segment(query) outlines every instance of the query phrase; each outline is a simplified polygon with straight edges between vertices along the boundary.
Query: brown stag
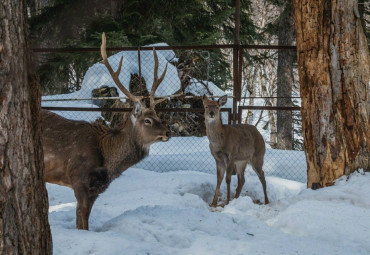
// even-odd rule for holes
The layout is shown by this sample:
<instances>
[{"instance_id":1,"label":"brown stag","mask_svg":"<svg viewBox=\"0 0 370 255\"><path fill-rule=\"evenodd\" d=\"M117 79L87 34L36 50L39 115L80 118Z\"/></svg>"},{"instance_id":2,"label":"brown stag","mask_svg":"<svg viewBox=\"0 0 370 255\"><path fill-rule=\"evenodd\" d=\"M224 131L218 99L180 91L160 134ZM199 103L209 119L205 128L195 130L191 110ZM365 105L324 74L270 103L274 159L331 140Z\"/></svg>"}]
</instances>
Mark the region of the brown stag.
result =
<instances>
[{"instance_id":1,"label":"brown stag","mask_svg":"<svg viewBox=\"0 0 370 255\"><path fill-rule=\"evenodd\" d=\"M227 101L227 96L223 96L217 101L209 100L207 96L203 96L203 102L205 110L205 123L207 136L209 140L211 153L215 159L217 168L217 185L211 206L216 207L217 205L219 189L226 171L227 195L227 205L230 200L230 184L232 174L236 172L238 179L238 184L236 191L235 198L238 198L245 182L244 174L247 163L250 163L259 178L263 188L265 203L269 203L266 190L266 183L263 170L262 169L265 151L265 144L262 136L255 126L246 124L232 125L223 125L220 116L220 109Z\"/></svg>"},{"instance_id":2,"label":"brown stag","mask_svg":"<svg viewBox=\"0 0 370 255\"><path fill-rule=\"evenodd\" d=\"M93 205L98 196L107 189L110 183L129 167L139 162L148 155L150 145L156 142L169 140L170 132L162 123L155 111L155 105L164 99L155 100L153 95L166 74L167 66L159 79L158 76L158 61L156 53L153 49L155 63L153 84L150 94L150 107L146 107L141 103L142 97L137 97L132 94L123 86L118 77L122 66L122 57L117 71L114 72L108 61L106 50L106 42L105 35L103 32L101 50L102 60L119 89L135 104L129 117L121 127L113 129L98 123L91 123L66 119L49 111L42 111L43 142L45 169L45 178L47 182L67 186L73 189L77 201L76 216L76 225L78 229L88 230L88 220Z\"/></svg>"}]
</instances>

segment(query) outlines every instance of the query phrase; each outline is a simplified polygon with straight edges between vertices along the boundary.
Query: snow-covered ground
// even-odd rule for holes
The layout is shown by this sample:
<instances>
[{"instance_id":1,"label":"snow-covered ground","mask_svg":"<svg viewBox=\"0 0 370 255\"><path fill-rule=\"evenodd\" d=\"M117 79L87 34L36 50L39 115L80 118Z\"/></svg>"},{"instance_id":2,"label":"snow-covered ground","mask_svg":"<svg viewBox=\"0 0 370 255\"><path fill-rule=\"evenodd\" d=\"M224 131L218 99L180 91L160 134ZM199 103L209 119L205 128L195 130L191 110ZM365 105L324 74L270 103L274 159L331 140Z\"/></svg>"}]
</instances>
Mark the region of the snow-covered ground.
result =
<instances>
[{"instance_id":1,"label":"snow-covered ground","mask_svg":"<svg viewBox=\"0 0 370 255\"><path fill-rule=\"evenodd\" d=\"M314 191L306 189L304 183L271 176L267 176L268 193L271 203L267 205L260 205L252 201L261 201L263 197L261 184L255 175L248 175L240 198L232 200L228 206L210 209L208 205L212 199L216 181L215 169L213 174L190 170L184 171L157 172L143 169L136 166L124 172L96 201L90 217L90 231L75 230L75 216L76 202L72 189L47 183L50 204L49 219L53 236L54 254L142 254L146 255L183 254L337 254L370 254L369 234L370 230L370 174L356 173L347 178L341 178L334 186ZM171 143L166 143L174 155L182 153L181 140ZM225 201L226 187L223 181L220 200ZM206 162L213 160L205 151L199 151ZM235 191L237 181L234 175L232 181L232 196ZM159 165L153 165L153 170L160 171ZM159 157L154 146L153 155ZM181 157L175 157L182 165Z\"/></svg>"},{"instance_id":2,"label":"snow-covered ground","mask_svg":"<svg viewBox=\"0 0 370 255\"><path fill-rule=\"evenodd\" d=\"M140 162L135 166L138 168L160 172L164 172L184 170L197 171L207 173L215 174L216 165L209 148L209 142L207 137L175 137L164 143L156 143L150 147L150 156ZM306 182L306 161L304 151L290 151L267 148L264 159L265 163L263 168L266 175L284 178L301 182ZM254 173L251 167L249 165L246 170L246 176Z\"/></svg>"},{"instance_id":3,"label":"snow-covered ground","mask_svg":"<svg viewBox=\"0 0 370 255\"><path fill-rule=\"evenodd\" d=\"M96 201L89 220L90 231L75 230L75 218L76 202L72 189L47 183L49 199L49 221L52 229L54 254L141 254L145 255L186 254L310 254L370 254L369 234L370 230L370 174L355 173L348 180L344 177L336 182L335 186L315 191L306 189L304 174L306 170L305 153L297 151L283 151L267 149L264 168L266 175L268 195L271 203L267 205L260 205L254 202L263 200L262 187L257 177L248 168L246 181L240 198L232 201L228 206L211 209L208 205L212 199L216 183L215 164L209 150L207 137L190 137L185 138L172 138L169 142L152 145L149 157L123 173ZM43 100L73 99L90 97L92 89L105 85L115 86L103 65L95 64L89 70L84 78L81 90L70 94L49 96L44 96ZM137 65L133 60L138 57L135 52L121 52L109 58L114 70L118 64L119 56L124 56L124 67L119 79L127 86L131 73L137 73ZM180 87L176 68L169 64L167 74L156 96L170 95ZM82 102L62 101L57 102L43 101L43 106L96 107L90 99ZM148 86L152 85L153 69L152 52L143 52L141 58L150 65L143 74ZM75 112L57 112L67 118L93 120L101 116L99 112L79 114ZM176 56L170 51L157 51L160 65L159 74L163 71L165 64ZM190 88L193 94L205 94L195 79ZM220 199L225 202L225 183L222 184ZM209 84L215 95L221 94L214 84ZM232 194L236 187L236 176L232 180ZM269 134L263 133L265 140ZM291 164L291 158L296 163Z\"/></svg>"}]
</instances>

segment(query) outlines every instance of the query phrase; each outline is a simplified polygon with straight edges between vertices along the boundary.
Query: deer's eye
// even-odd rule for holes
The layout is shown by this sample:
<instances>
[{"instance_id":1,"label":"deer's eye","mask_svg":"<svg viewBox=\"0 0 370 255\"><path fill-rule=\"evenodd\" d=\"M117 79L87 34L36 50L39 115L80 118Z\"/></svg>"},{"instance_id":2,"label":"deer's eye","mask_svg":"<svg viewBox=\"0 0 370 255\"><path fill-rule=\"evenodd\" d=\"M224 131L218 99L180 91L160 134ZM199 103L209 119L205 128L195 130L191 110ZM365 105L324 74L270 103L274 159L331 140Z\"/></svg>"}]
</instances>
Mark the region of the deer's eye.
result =
<instances>
[{"instance_id":1,"label":"deer's eye","mask_svg":"<svg viewBox=\"0 0 370 255\"><path fill-rule=\"evenodd\" d=\"M151 119L147 118L144 120L144 123L147 125L151 125L152 123Z\"/></svg>"}]
</instances>

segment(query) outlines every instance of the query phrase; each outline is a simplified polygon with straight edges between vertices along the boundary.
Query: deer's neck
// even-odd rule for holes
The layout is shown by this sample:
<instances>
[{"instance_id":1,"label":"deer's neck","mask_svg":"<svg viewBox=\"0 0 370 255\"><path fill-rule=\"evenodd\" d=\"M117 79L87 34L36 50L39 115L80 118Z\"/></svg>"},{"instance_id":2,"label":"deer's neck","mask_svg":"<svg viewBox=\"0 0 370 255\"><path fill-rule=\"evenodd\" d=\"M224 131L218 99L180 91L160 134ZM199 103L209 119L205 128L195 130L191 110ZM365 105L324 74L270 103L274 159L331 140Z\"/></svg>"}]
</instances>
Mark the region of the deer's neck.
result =
<instances>
[{"instance_id":1,"label":"deer's neck","mask_svg":"<svg viewBox=\"0 0 370 255\"><path fill-rule=\"evenodd\" d=\"M141 139L133 127L133 126L130 120L129 124L124 128L120 130L115 130L113 133L110 129L101 140L101 147L104 160L104 166L108 169L110 177L114 179L121 175L121 173L144 158L149 154L149 145L144 145L141 141Z\"/></svg>"},{"instance_id":2,"label":"deer's neck","mask_svg":"<svg viewBox=\"0 0 370 255\"><path fill-rule=\"evenodd\" d=\"M215 121L210 121L207 119L206 118L205 123L207 136L209 140L209 141L214 147L218 147L222 148L224 143L224 133L223 126L220 119L214 120Z\"/></svg>"}]
</instances>

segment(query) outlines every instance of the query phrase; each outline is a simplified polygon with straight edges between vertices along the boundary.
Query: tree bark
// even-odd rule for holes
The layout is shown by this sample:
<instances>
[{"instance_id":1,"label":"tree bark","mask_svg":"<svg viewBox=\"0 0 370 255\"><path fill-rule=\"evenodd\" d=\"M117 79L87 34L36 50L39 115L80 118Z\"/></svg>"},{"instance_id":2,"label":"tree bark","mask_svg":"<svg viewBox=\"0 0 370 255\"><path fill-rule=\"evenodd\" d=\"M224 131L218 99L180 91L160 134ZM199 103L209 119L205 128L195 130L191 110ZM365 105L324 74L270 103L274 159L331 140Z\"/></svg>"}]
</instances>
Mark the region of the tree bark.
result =
<instances>
[{"instance_id":1,"label":"tree bark","mask_svg":"<svg viewBox=\"0 0 370 255\"><path fill-rule=\"evenodd\" d=\"M120 13L122 8L124 4L124 1L120 0L111 0L111 14L115 19L119 19L121 14L123 13Z\"/></svg>"},{"instance_id":2,"label":"tree bark","mask_svg":"<svg viewBox=\"0 0 370 255\"><path fill-rule=\"evenodd\" d=\"M332 184L335 179L343 175L347 175L360 168L370 171L370 127L369 116L370 112L369 65L369 52L365 36L358 12L357 1L321 0L316 1L304 0L293 0L293 8L297 40L297 47L302 105L303 132L307 165L308 188L324 187Z\"/></svg>"},{"instance_id":3,"label":"tree bark","mask_svg":"<svg viewBox=\"0 0 370 255\"><path fill-rule=\"evenodd\" d=\"M43 6L43 5L42 1L38 0L31 0L33 1L28 1L29 9L29 13L31 17L33 17L37 15L41 14L41 10Z\"/></svg>"},{"instance_id":4,"label":"tree bark","mask_svg":"<svg viewBox=\"0 0 370 255\"><path fill-rule=\"evenodd\" d=\"M256 90L255 86L257 78L259 74L259 65L255 65L254 69L253 67L253 72L250 76L248 80L247 79L246 89L249 93L250 98L249 101L248 106L254 106L254 97L256 97ZM245 119L245 123L248 124L252 124L253 116L253 110L248 110L247 113L247 115Z\"/></svg>"},{"instance_id":5,"label":"tree bark","mask_svg":"<svg viewBox=\"0 0 370 255\"><path fill-rule=\"evenodd\" d=\"M51 234L48 219L48 202L44 176L43 155L41 143L40 112L40 89L32 63L32 53L28 39L28 32L26 28L24 2L17 0L3 0L0 5L1 20L0 27L0 254L52 254Z\"/></svg>"},{"instance_id":6,"label":"tree bark","mask_svg":"<svg viewBox=\"0 0 370 255\"><path fill-rule=\"evenodd\" d=\"M284 107L291 106L293 105L290 98L292 96L293 78L293 74L294 52L287 50L279 50L278 53L277 82L277 107ZM277 111L277 123L276 121L277 129L277 149L291 150L293 148L292 111ZM294 41L294 26L291 3L289 2L283 7L280 15L278 35L279 45L291 45Z\"/></svg>"},{"instance_id":7,"label":"tree bark","mask_svg":"<svg viewBox=\"0 0 370 255\"><path fill-rule=\"evenodd\" d=\"M268 119L269 119L268 123L270 126L270 145L273 149L277 148L276 125L275 116L273 111L272 110L268 110ZM267 98L272 95L268 93L267 85L266 83L266 79L263 74L267 71L260 68L260 78L262 97L266 97L265 101L265 105L268 106L273 106L273 103L272 103L270 98ZM272 85L273 86L274 82L271 82L271 87ZM272 87L271 89L273 92L274 88ZM269 65L267 65L268 69ZM257 126L257 124L254 125Z\"/></svg>"}]
</instances>

